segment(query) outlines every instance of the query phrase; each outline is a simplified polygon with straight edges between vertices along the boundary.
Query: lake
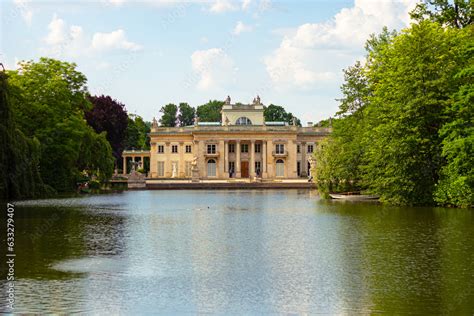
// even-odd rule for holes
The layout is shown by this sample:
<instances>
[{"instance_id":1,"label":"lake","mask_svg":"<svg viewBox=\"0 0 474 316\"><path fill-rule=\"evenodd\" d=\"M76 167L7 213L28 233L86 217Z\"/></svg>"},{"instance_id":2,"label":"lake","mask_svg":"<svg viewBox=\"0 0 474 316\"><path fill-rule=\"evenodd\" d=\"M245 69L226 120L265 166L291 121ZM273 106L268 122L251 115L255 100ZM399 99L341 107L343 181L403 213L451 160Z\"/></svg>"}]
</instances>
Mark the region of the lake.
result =
<instances>
[{"instance_id":1,"label":"lake","mask_svg":"<svg viewBox=\"0 0 474 316\"><path fill-rule=\"evenodd\" d=\"M472 209L416 208L382 206L376 203L356 203L321 200L315 192L307 190L259 190L210 191L130 191L114 194L19 202L15 203L15 312L39 313L186 314L204 313L221 314L352 314L357 313L474 314L474 214ZM6 283L2 280L1 305L5 312ZM7 239L2 229L2 248Z\"/></svg>"}]
</instances>

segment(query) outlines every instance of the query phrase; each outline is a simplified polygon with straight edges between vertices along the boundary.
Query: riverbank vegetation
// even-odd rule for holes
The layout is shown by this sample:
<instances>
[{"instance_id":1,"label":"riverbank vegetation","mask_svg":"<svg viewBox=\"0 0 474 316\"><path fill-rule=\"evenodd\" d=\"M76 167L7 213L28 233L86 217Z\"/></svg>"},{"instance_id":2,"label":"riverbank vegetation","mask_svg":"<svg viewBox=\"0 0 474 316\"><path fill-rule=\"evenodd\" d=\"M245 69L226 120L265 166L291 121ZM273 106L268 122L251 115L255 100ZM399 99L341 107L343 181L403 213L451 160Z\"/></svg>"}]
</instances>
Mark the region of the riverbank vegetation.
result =
<instances>
[{"instance_id":1,"label":"riverbank vegetation","mask_svg":"<svg viewBox=\"0 0 474 316\"><path fill-rule=\"evenodd\" d=\"M451 5L438 1L431 1L419 5L412 15L418 21L399 33L385 30L380 34L369 39L366 45L366 59L344 70L345 81L341 88L343 96L340 102L338 117L334 122L332 136L320 143L315 153L317 164L314 170L314 178L322 192L364 191L379 195L383 202L401 205L429 205L436 204L463 207L474 207L474 81L474 29L472 23L473 7L468 2L458 1Z\"/></svg>"},{"instance_id":2,"label":"riverbank vegetation","mask_svg":"<svg viewBox=\"0 0 474 316\"><path fill-rule=\"evenodd\" d=\"M2 148L0 159L2 178L0 186L0 199L32 198L66 192L74 192L79 184L87 181L91 183L104 182L111 177L115 164L121 157L121 151L125 146L136 147L146 146L146 125L140 117L127 115L124 105L107 96L91 97L87 89L85 75L76 70L75 64L42 57L38 62L28 61L22 63L17 71L0 72L0 105Z\"/></svg>"}]
</instances>

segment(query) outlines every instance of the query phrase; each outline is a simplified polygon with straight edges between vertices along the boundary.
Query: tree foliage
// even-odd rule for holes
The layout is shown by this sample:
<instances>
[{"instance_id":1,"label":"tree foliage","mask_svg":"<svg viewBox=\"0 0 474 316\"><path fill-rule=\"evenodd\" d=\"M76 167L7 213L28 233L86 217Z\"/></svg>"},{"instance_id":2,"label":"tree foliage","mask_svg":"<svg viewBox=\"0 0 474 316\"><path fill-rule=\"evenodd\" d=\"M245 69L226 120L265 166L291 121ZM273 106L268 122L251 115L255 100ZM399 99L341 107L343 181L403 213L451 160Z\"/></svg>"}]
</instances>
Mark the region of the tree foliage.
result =
<instances>
[{"instance_id":1,"label":"tree foliage","mask_svg":"<svg viewBox=\"0 0 474 316\"><path fill-rule=\"evenodd\" d=\"M47 188L42 181L39 171L40 145L36 138L28 138L17 128L15 123L12 118L10 100L9 96L10 88L8 83L7 76L4 72L0 72L0 145L2 149L0 152L0 199L5 200L10 199L29 198L41 196L47 192Z\"/></svg>"},{"instance_id":2,"label":"tree foliage","mask_svg":"<svg viewBox=\"0 0 474 316\"><path fill-rule=\"evenodd\" d=\"M368 80L366 76L364 67L361 65L360 61L357 61L354 66L351 66L344 70L344 82L341 87L341 91L344 97L338 100L340 103L337 115L341 116L354 114L362 110L367 103L370 95Z\"/></svg>"},{"instance_id":3,"label":"tree foliage","mask_svg":"<svg viewBox=\"0 0 474 316\"><path fill-rule=\"evenodd\" d=\"M19 129L28 137L37 139L39 144L40 152L39 164L41 177L44 182L58 191L69 191L75 188L77 180L84 170L97 175L104 179L109 177L113 170L113 159L111 147L106 138L105 134L97 134L86 122L84 112L92 109L92 105L87 99L86 77L76 70L76 64L46 58L42 58L37 62L29 61L21 64L21 68L17 71L10 72L12 91L11 99L13 118Z\"/></svg>"},{"instance_id":4,"label":"tree foliage","mask_svg":"<svg viewBox=\"0 0 474 316\"><path fill-rule=\"evenodd\" d=\"M144 121L142 117L134 114L130 114L128 118L128 123L126 132L124 144L124 148L129 149L135 148L136 149L150 149L150 139L148 134L151 130L151 123Z\"/></svg>"},{"instance_id":5,"label":"tree foliage","mask_svg":"<svg viewBox=\"0 0 474 316\"><path fill-rule=\"evenodd\" d=\"M179 126L189 126L194 124L194 119L196 114L196 110L187 103L180 103L179 106L179 111L178 118Z\"/></svg>"},{"instance_id":6,"label":"tree foliage","mask_svg":"<svg viewBox=\"0 0 474 316\"><path fill-rule=\"evenodd\" d=\"M112 148L114 156L117 162L121 158L128 121L128 116L124 105L108 96L100 95L102 96L90 96L89 101L93 104L93 108L85 113L86 120L90 126L92 126L97 133L106 132L106 137Z\"/></svg>"},{"instance_id":7,"label":"tree foliage","mask_svg":"<svg viewBox=\"0 0 474 316\"><path fill-rule=\"evenodd\" d=\"M221 120L221 111L224 104L224 102L223 101L213 100L208 102L208 103L198 106L196 110L196 114L199 118L201 122L220 122Z\"/></svg>"},{"instance_id":8,"label":"tree foliage","mask_svg":"<svg viewBox=\"0 0 474 316\"><path fill-rule=\"evenodd\" d=\"M473 161L467 157L472 156L472 66L472 49L472 29L444 28L438 23L424 20L398 34L385 30L378 36L372 36L367 43L367 60L364 66L359 63L345 71L345 82L341 88L344 97L340 100L340 119L334 125L333 135L314 153L319 161L314 173L316 180L323 192L348 190L347 181L352 180L358 190L365 190L380 195L382 201L394 204L433 204L435 200L439 203L461 206L472 205L472 177ZM471 57L466 58L466 51L471 51Z\"/></svg>"},{"instance_id":9,"label":"tree foliage","mask_svg":"<svg viewBox=\"0 0 474 316\"><path fill-rule=\"evenodd\" d=\"M427 19L440 23L440 24L457 28L462 28L474 24L474 2L471 0L456 0L452 1L446 0L425 0L419 3L418 3L416 7L410 14L413 19L420 21Z\"/></svg>"},{"instance_id":10,"label":"tree foliage","mask_svg":"<svg viewBox=\"0 0 474 316\"><path fill-rule=\"evenodd\" d=\"M301 127L301 121L297 118L290 112L286 112L285 108L281 106L270 104L270 105L265 107L264 110L264 117L265 121L270 122L285 122L289 124L293 124L293 119L297 120L296 121L296 125Z\"/></svg>"},{"instance_id":11,"label":"tree foliage","mask_svg":"<svg viewBox=\"0 0 474 316\"><path fill-rule=\"evenodd\" d=\"M177 114L178 108L175 104L171 104L171 103L164 106L159 110L161 111L162 115L159 121L161 126L166 127L172 127L176 126L177 120Z\"/></svg>"},{"instance_id":12,"label":"tree foliage","mask_svg":"<svg viewBox=\"0 0 474 316\"><path fill-rule=\"evenodd\" d=\"M441 204L467 207L474 206L474 98L474 37L469 37L464 42L464 46L461 52L463 59L467 61L467 65L457 73L456 78L460 81L458 90L453 96L453 103L447 110L446 114L451 120L441 128L439 133L442 140L442 155L446 162L440 172L440 180L435 190L435 200Z\"/></svg>"}]
</instances>

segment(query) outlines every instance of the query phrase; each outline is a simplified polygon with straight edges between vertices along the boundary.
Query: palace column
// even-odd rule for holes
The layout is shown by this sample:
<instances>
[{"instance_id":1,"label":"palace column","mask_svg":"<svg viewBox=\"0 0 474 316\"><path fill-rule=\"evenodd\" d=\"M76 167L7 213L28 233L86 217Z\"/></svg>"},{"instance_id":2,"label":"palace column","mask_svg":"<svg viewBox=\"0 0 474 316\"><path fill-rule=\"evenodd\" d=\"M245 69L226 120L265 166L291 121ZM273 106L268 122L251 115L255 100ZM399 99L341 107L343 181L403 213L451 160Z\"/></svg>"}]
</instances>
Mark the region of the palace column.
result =
<instances>
[{"instance_id":1,"label":"palace column","mask_svg":"<svg viewBox=\"0 0 474 316\"><path fill-rule=\"evenodd\" d=\"M184 178L185 176L185 170L184 151L184 142L179 142L179 153L178 172L178 177L180 178Z\"/></svg>"},{"instance_id":2,"label":"palace column","mask_svg":"<svg viewBox=\"0 0 474 316\"><path fill-rule=\"evenodd\" d=\"M268 142L264 141L262 143L262 161L263 159L262 166L262 178L267 178L267 143Z\"/></svg>"},{"instance_id":3,"label":"palace column","mask_svg":"<svg viewBox=\"0 0 474 316\"><path fill-rule=\"evenodd\" d=\"M126 175L127 171L127 157L122 154L123 162L123 175Z\"/></svg>"},{"instance_id":4,"label":"palace column","mask_svg":"<svg viewBox=\"0 0 474 316\"><path fill-rule=\"evenodd\" d=\"M219 156L217 160L218 164L218 172L217 174L218 178L225 178L225 172L224 174L225 166L225 144L224 140L219 140L218 147Z\"/></svg>"},{"instance_id":5,"label":"palace column","mask_svg":"<svg viewBox=\"0 0 474 316\"><path fill-rule=\"evenodd\" d=\"M306 142L301 142L301 144L300 148L302 157L301 164L301 177L306 177L308 176L307 169L306 150L307 152L306 146Z\"/></svg>"},{"instance_id":6,"label":"palace column","mask_svg":"<svg viewBox=\"0 0 474 316\"><path fill-rule=\"evenodd\" d=\"M250 153L250 176L251 178L255 177L255 140L251 140Z\"/></svg>"},{"instance_id":7,"label":"palace column","mask_svg":"<svg viewBox=\"0 0 474 316\"><path fill-rule=\"evenodd\" d=\"M266 150L267 156L267 177L269 178L273 178L275 177L274 166L274 161L275 161L272 156L273 145L273 141L272 140L268 140L267 145L267 152Z\"/></svg>"},{"instance_id":8,"label":"palace column","mask_svg":"<svg viewBox=\"0 0 474 316\"><path fill-rule=\"evenodd\" d=\"M225 178L227 178L229 177L229 173L228 166L229 168L228 157L229 153L228 152L228 141L224 141L224 173Z\"/></svg>"},{"instance_id":9,"label":"palace column","mask_svg":"<svg viewBox=\"0 0 474 316\"><path fill-rule=\"evenodd\" d=\"M235 147L236 158L235 165L236 178L241 178L241 160L240 155L241 149L240 144L240 140L237 140L235 145L236 149Z\"/></svg>"}]
</instances>

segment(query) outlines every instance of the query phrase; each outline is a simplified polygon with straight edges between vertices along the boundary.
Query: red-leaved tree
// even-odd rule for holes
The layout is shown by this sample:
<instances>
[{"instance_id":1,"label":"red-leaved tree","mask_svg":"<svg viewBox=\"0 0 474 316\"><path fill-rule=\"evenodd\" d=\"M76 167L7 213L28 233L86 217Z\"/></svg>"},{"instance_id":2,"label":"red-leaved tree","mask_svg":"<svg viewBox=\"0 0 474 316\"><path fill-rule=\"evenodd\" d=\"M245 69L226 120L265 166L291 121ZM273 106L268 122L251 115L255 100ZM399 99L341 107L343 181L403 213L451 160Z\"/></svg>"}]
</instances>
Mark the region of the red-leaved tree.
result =
<instances>
[{"instance_id":1,"label":"red-leaved tree","mask_svg":"<svg viewBox=\"0 0 474 316\"><path fill-rule=\"evenodd\" d=\"M100 95L102 96L89 96L89 100L93 105L93 109L85 113L85 117L89 125L98 133L105 131L107 134L107 138L113 150L113 154L116 160L119 161L123 148L125 135L128 122L128 116L125 107L125 105L114 99L109 96Z\"/></svg>"}]
</instances>

